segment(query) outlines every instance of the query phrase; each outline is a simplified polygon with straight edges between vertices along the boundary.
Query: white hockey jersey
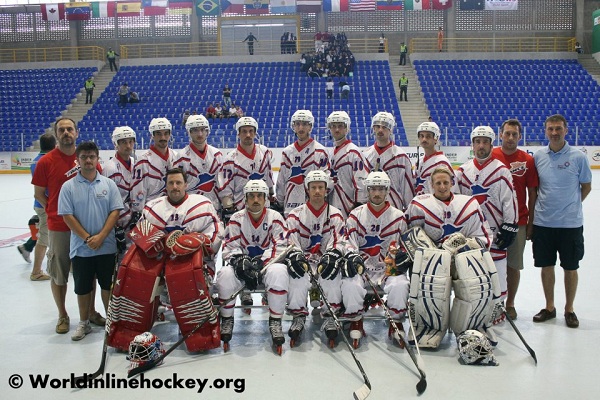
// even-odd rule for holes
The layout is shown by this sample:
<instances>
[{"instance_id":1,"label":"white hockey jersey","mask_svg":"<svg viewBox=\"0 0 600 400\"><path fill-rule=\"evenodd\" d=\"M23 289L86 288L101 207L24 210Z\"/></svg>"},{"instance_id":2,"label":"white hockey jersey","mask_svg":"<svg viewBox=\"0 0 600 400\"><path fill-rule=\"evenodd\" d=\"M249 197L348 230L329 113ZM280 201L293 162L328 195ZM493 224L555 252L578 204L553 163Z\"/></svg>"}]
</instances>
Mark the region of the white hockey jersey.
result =
<instances>
[{"instance_id":1,"label":"white hockey jersey","mask_svg":"<svg viewBox=\"0 0 600 400\"><path fill-rule=\"evenodd\" d=\"M213 205L209 199L204 196L196 194L186 194L184 201L176 205L172 204L166 196L151 200L146 205L142 213L142 217L158 228L168 233L177 230L181 230L185 233L192 232L199 232L205 234L211 241L211 249L215 255L219 250L221 245L223 232L222 224Z\"/></svg>"},{"instance_id":2,"label":"white hockey jersey","mask_svg":"<svg viewBox=\"0 0 600 400\"><path fill-rule=\"evenodd\" d=\"M331 177L333 185L333 189L330 194L330 204L340 210L345 219L348 216L354 204L359 203L364 204L367 200L366 189L364 186L364 180L368 174L368 170L363 157L359 148L349 140L346 141L332 149L330 154L331 170Z\"/></svg>"},{"instance_id":3,"label":"white hockey jersey","mask_svg":"<svg viewBox=\"0 0 600 400\"><path fill-rule=\"evenodd\" d=\"M306 203L306 192L304 186L304 178L308 172L319 169L325 171L329 171L330 167L329 158L325 147L312 138L301 147L297 141L283 149L281 164L276 186L276 201L284 207L284 214L287 216L291 210L301 205Z\"/></svg>"},{"instance_id":4,"label":"white hockey jersey","mask_svg":"<svg viewBox=\"0 0 600 400\"><path fill-rule=\"evenodd\" d=\"M235 206L237 210L242 210L245 206L243 191L245 184L250 180L264 180L271 190L274 186L271 167L272 153L265 145L255 144L252 153L248 154L240 145L226 156L221 170L219 174L218 183L219 188L218 190L220 201L227 197L232 197Z\"/></svg>"},{"instance_id":5,"label":"white hockey jersey","mask_svg":"<svg viewBox=\"0 0 600 400\"><path fill-rule=\"evenodd\" d=\"M453 173L455 173L449 161L443 152L439 151L429 156L425 156L419 159L419 162L416 169L416 195L419 195L427 193L433 193L430 177L432 173L435 169L444 167L448 169Z\"/></svg>"},{"instance_id":6,"label":"white hockey jersey","mask_svg":"<svg viewBox=\"0 0 600 400\"><path fill-rule=\"evenodd\" d=\"M206 145L204 151L200 152L195 145L191 143L178 153L178 158L174 163L174 167L181 167L187 174L188 193L204 195L212 201L215 208L220 209L220 202L217 193L218 183L217 185L218 175L222 166L224 158L221 151L210 145Z\"/></svg>"},{"instance_id":7,"label":"white hockey jersey","mask_svg":"<svg viewBox=\"0 0 600 400\"><path fill-rule=\"evenodd\" d=\"M418 226L422 227L427 235L437 244L441 243L450 235L457 232L462 233L465 237L479 239L489 250L492 239L492 233L477 200L473 197L454 193L450 201L441 201L432 194L424 194L415 197L406 210L406 216L409 227Z\"/></svg>"},{"instance_id":8,"label":"white hockey jersey","mask_svg":"<svg viewBox=\"0 0 600 400\"><path fill-rule=\"evenodd\" d=\"M481 164L475 159L468 161L459 168L456 173L456 177L459 193L473 196L477 200L494 236L503 223L517 224L518 218L518 207L511 174L509 169L500 161L492 158Z\"/></svg>"},{"instance_id":9,"label":"white hockey jersey","mask_svg":"<svg viewBox=\"0 0 600 400\"><path fill-rule=\"evenodd\" d=\"M222 256L224 261L228 261L232 256L240 254L245 254L251 257L260 256L264 263L266 264L272 259L277 257L285 251L287 243L286 237L287 232L283 218L278 212L265 207L261 216L257 223L254 221L246 210L242 210L233 214L225 230L225 233Z\"/></svg>"},{"instance_id":10,"label":"white hockey jersey","mask_svg":"<svg viewBox=\"0 0 600 400\"><path fill-rule=\"evenodd\" d=\"M391 205L401 210L405 210L408 205L415 195L415 184L412 169L412 164L409 158L403 150L392 142L382 149L376 144L370 147L365 151L364 156L369 172L378 171L382 171L386 172L390 179L391 185L389 193L387 198Z\"/></svg>"},{"instance_id":11,"label":"white hockey jersey","mask_svg":"<svg viewBox=\"0 0 600 400\"><path fill-rule=\"evenodd\" d=\"M336 249L343 253L343 242L345 225L344 220L340 210L326 203L318 210L313 207L309 202L293 209L288 215L286 220L288 232L288 243L298 249L304 251L306 257L314 267L318 262L326 251L330 249Z\"/></svg>"},{"instance_id":12,"label":"white hockey jersey","mask_svg":"<svg viewBox=\"0 0 600 400\"><path fill-rule=\"evenodd\" d=\"M143 153L137 160L135 165L133 182L131 190L132 196L132 202L131 207L133 211L141 212L147 202L161 196L166 195L166 183L165 179L167 171L173 168L174 162L177 157L176 152L169 148L165 157L157 151L152 144L149 150Z\"/></svg>"},{"instance_id":13,"label":"white hockey jersey","mask_svg":"<svg viewBox=\"0 0 600 400\"><path fill-rule=\"evenodd\" d=\"M131 188L134 169L134 162L133 158L130 159L130 163L128 163L118 156L116 153L115 156L103 164L102 174L115 182L119 190L124 206L120 213L119 218L117 222L117 226L122 227L126 227L131 219Z\"/></svg>"},{"instance_id":14,"label":"white hockey jersey","mask_svg":"<svg viewBox=\"0 0 600 400\"><path fill-rule=\"evenodd\" d=\"M388 253L389 247L392 242L400 243L400 236L407 228L406 220L403 212L396 208L386 201L386 205L379 211L375 211L370 203L365 204L353 210L346 222L346 243L345 241L346 252L358 252L362 257L366 266L373 277L381 277L385 270L385 259Z\"/></svg>"}]
</instances>

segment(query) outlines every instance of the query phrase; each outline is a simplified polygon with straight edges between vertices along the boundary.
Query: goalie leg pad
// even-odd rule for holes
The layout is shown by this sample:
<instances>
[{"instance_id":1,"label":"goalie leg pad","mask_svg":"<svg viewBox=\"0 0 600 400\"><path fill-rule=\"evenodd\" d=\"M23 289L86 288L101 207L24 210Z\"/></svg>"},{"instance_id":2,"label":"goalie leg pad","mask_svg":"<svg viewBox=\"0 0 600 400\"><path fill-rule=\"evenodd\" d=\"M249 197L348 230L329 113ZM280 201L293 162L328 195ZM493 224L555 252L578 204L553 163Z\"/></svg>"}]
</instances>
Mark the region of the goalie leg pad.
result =
<instances>
[{"instance_id":1,"label":"goalie leg pad","mask_svg":"<svg viewBox=\"0 0 600 400\"><path fill-rule=\"evenodd\" d=\"M217 274L217 278L215 284L220 302L221 302L220 315L227 318L233 316L236 299L231 300L227 303L223 303L224 300L228 298L244 285L244 282L240 281L236 276L233 267L227 264L220 268Z\"/></svg>"},{"instance_id":2,"label":"goalie leg pad","mask_svg":"<svg viewBox=\"0 0 600 400\"><path fill-rule=\"evenodd\" d=\"M401 235L403 243L406 249L406 252L410 254L414 261L414 259L418 248L426 249L430 248L433 249L438 248L429 236L425 232L420 226L416 226L411 228L406 231Z\"/></svg>"},{"instance_id":3,"label":"goalie leg pad","mask_svg":"<svg viewBox=\"0 0 600 400\"><path fill-rule=\"evenodd\" d=\"M387 277L383 288L384 292L387 296L386 302L393 319L397 320L401 318L407 310L407 303L409 295L409 287L410 285L408 279L405 275L400 275L398 276L393 276Z\"/></svg>"},{"instance_id":4,"label":"goalie leg pad","mask_svg":"<svg viewBox=\"0 0 600 400\"><path fill-rule=\"evenodd\" d=\"M450 304L451 282L450 271L452 258L449 251L442 249L427 249L421 248L416 251L410 285L410 303L409 312L415 331L408 339L412 342L417 341L421 347L432 348L438 347L447 330L450 316Z\"/></svg>"},{"instance_id":5,"label":"goalie leg pad","mask_svg":"<svg viewBox=\"0 0 600 400\"><path fill-rule=\"evenodd\" d=\"M500 292L497 273L490 253L481 248L454 255L457 279L453 281L455 296L452 308L450 325L452 330L457 336L469 329L484 331L490 324L495 305L499 298Z\"/></svg>"},{"instance_id":6,"label":"goalie leg pad","mask_svg":"<svg viewBox=\"0 0 600 400\"><path fill-rule=\"evenodd\" d=\"M364 299L367 292L363 278L359 275L356 275L352 278L345 278L341 279L341 292L346 316L353 316L361 313L364 309Z\"/></svg>"},{"instance_id":7,"label":"goalie leg pad","mask_svg":"<svg viewBox=\"0 0 600 400\"><path fill-rule=\"evenodd\" d=\"M163 266L164 259L148 258L142 250L132 245L123 258L119 268L111 300L108 307L106 329L108 333L107 345L126 352L135 336L150 330L154 322L159 302L159 294L163 291L159 281Z\"/></svg>"},{"instance_id":8,"label":"goalie leg pad","mask_svg":"<svg viewBox=\"0 0 600 400\"><path fill-rule=\"evenodd\" d=\"M209 319L193 334L185 340L188 351L193 352L207 350L219 347L221 342L218 313L213 304L210 294L210 290L206 282L202 251L198 251L186 257L171 258L167 260L165 268L165 278L168 288L173 311L180 328L182 335L186 335L199 323L207 318Z\"/></svg>"},{"instance_id":9,"label":"goalie leg pad","mask_svg":"<svg viewBox=\"0 0 600 400\"><path fill-rule=\"evenodd\" d=\"M267 295L269 310L273 317L280 318L284 313L288 295L288 290L290 278L286 264L280 263L272 263L266 270L263 280L267 291Z\"/></svg>"}]
</instances>

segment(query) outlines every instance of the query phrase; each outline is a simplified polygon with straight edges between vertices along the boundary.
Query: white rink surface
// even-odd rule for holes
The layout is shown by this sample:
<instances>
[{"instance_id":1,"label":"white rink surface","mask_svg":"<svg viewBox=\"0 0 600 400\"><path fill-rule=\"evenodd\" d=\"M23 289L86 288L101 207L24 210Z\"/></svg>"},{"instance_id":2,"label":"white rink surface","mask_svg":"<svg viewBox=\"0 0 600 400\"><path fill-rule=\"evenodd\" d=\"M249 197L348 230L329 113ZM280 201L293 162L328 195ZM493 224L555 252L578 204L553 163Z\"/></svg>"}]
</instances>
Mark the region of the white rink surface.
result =
<instances>
[{"instance_id":1,"label":"white rink surface","mask_svg":"<svg viewBox=\"0 0 600 400\"><path fill-rule=\"evenodd\" d=\"M171 398L184 399L352 399L352 392L363 386L363 379L348 350L341 340L333 351L329 349L319 328L308 319L308 328L299 347L290 350L287 334L282 357L273 352L267 328L268 312L263 308L254 308L250 317L235 310L236 322L230 351L226 354L219 348L200 354L188 354L182 346L167 357L163 365L147 372L144 377L148 380L165 379L207 379L208 383L199 395L197 383L194 389L33 389L28 374L50 374L50 379L67 379L72 375L95 372L99 366L103 339L103 329L93 326L93 332L78 343L69 339L78 321L76 298L70 281L66 304L71 318L71 332L61 336L54 332L57 317L48 282L30 282L31 265L25 263L15 247L24 241L6 242L28 232L27 222L32 214L32 189L28 175L2 175L0 197L0 259L4 260L4 275L0 285L5 310L4 321L0 326L0 399L49 399L68 398L91 399L121 398L126 399ZM557 269L556 299L558 318L544 324L534 324L531 319L545 304L538 270L533 267L530 242L526 249L526 263L517 300L518 319L516 324L540 360L537 367L508 323L500 327L500 339L495 354L501 365L497 367L476 367L459 365L454 335L447 334L439 351L422 351L428 386L421 398L430 399L598 399L600 395L596 372L599 358L598 341L600 337L600 299L597 291L600 273L595 262L597 242L600 237L600 216L595 205L600 204L600 192L597 188L600 171L593 171L593 190L584 204L585 220L586 255L581 264L579 287L575 304L580 323L580 329L567 329L563 318L564 294L561 269ZM419 377L408 353L391 344L387 336L387 327L383 320L369 320L364 323L368 335L356 353L373 386L369 399L418 398L415 388ZM125 378L128 364L124 354L109 349L106 370L113 380ZM172 313L166 322L157 323L153 329L168 347L180 337ZM14 374L22 375L24 381L20 390L9 387L9 378ZM231 387L218 389L210 385L229 379ZM289 316L283 326L286 333L289 326ZM259 303L259 296L255 294L255 303Z\"/></svg>"}]
</instances>

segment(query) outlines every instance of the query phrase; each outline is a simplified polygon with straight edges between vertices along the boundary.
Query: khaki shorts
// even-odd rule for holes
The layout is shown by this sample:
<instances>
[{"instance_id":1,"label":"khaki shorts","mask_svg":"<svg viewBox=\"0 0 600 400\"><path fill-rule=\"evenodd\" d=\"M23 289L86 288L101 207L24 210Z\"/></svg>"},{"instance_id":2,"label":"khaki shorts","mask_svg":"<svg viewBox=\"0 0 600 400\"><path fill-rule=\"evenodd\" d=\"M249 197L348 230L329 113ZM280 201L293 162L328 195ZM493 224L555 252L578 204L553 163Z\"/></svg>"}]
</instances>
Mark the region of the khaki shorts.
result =
<instances>
[{"instance_id":1,"label":"khaki shorts","mask_svg":"<svg viewBox=\"0 0 600 400\"><path fill-rule=\"evenodd\" d=\"M526 242L526 225L520 225L518 231L517 235L514 241L507 249L507 264L509 268L517 270L522 270L524 267L523 258L524 250Z\"/></svg>"},{"instance_id":2,"label":"khaki shorts","mask_svg":"<svg viewBox=\"0 0 600 400\"><path fill-rule=\"evenodd\" d=\"M36 239L37 241L36 245L41 245L47 247L49 243L48 232L47 215L44 208L34 207L34 212L38 215L39 219L38 235Z\"/></svg>"},{"instance_id":3,"label":"khaki shorts","mask_svg":"<svg viewBox=\"0 0 600 400\"><path fill-rule=\"evenodd\" d=\"M59 286L67 285L71 265L71 261L69 257L71 231L49 231L49 243L47 257L47 271L55 284Z\"/></svg>"}]
</instances>

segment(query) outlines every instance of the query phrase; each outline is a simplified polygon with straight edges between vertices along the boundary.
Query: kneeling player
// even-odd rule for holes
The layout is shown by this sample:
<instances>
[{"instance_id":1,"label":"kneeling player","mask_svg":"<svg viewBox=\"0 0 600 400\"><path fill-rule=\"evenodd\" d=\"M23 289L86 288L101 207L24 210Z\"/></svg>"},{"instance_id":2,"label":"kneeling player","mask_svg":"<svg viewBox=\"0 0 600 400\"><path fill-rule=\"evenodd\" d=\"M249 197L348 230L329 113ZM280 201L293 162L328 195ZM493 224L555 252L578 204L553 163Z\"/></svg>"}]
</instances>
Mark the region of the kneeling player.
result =
<instances>
[{"instance_id":1,"label":"kneeling player","mask_svg":"<svg viewBox=\"0 0 600 400\"><path fill-rule=\"evenodd\" d=\"M456 335L468 329L487 330L493 316L494 306L500 294L498 279L494 265L488 250L491 244L491 232L476 199L470 196L452 193L453 173L446 168L437 168L430 175L433 194L425 194L415 197L406 211L409 227L421 227L424 231L422 242L430 242L428 246L421 246L416 253L411 277L410 300L410 316L415 325L415 331L410 340L416 339L421 346L437 348L449 325ZM450 313L450 292L453 285L456 297ZM443 248L439 249L435 246L441 244Z\"/></svg>"},{"instance_id":2,"label":"kneeling player","mask_svg":"<svg viewBox=\"0 0 600 400\"><path fill-rule=\"evenodd\" d=\"M403 212L391 205L386 199L390 189L390 180L386 172L371 172L365 180L368 198L368 203L360 206L351 212L346 224L346 262L342 270L342 293L345 309L345 316L354 320L351 325L350 335L354 340L356 347L360 338L364 334L362 316L366 292L364 279L369 279L380 284L387 296L387 305L398 328L402 327L400 319L406 313L409 290L409 283L406 272L410 263L407 257L403 252L399 252L394 276L385 276L386 268L385 260L389 249L393 242L399 243L401 233L405 231L407 227ZM363 277L359 275L366 272L367 276ZM390 334L393 329L390 325Z\"/></svg>"},{"instance_id":3,"label":"kneeling player","mask_svg":"<svg viewBox=\"0 0 600 400\"><path fill-rule=\"evenodd\" d=\"M216 285L220 301L225 301L245 284L247 289L254 290L263 282L266 288L270 314L269 327L273 342L277 348L277 352L281 355L281 347L285 340L282 330L282 318L287 299L289 277L286 265L282 263L274 263L268 266L263 276L262 270L264 265L284 252L286 245L286 228L282 217L278 212L264 207L270 190L263 180L249 180L244 187L245 209L233 214L226 228L223 249L223 259L227 264L218 272ZM235 299L222 305L220 312L221 316L221 335L226 352L229 348L228 343L231 339L234 322L233 316Z\"/></svg>"}]
</instances>

